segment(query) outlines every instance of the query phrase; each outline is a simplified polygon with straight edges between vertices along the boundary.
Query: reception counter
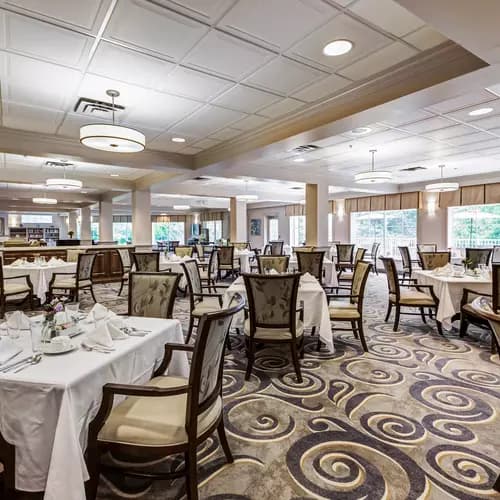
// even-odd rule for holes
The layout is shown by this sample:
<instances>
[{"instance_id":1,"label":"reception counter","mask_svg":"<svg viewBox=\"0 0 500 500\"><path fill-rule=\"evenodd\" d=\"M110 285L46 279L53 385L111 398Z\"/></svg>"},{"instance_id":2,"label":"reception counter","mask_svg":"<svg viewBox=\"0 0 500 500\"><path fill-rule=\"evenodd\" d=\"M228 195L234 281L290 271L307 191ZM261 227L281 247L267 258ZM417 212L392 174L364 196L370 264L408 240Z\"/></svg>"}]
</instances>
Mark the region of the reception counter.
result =
<instances>
[{"instance_id":1,"label":"reception counter","mask_svg":"<svg viewBox=\"0 0 500 500\"><path fill-rule=\"evenodd\" d=\"M136 247L129 245L89 245L87 246L68 246L46 247L0 247L4 265L8 265L20 258L26 258L31 261L40 256L45 257L47 260L53 257L61 259L65 261L76 261L79 253L88 253L92 252L97 254L93 272L93 281L103 283L121 281L122 271L121 261L117 249L129 249L129 251L134 251Z\"/></svg>"}]
</instances>

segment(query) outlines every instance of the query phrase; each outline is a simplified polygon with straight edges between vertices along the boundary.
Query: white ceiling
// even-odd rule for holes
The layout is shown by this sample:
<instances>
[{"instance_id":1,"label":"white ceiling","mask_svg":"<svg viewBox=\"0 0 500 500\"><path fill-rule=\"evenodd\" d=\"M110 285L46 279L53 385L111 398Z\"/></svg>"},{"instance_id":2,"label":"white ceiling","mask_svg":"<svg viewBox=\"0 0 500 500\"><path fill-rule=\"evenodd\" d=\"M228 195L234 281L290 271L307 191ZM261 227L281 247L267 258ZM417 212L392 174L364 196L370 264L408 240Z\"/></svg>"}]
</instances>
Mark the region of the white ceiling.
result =
<instances>
[{"instance_id":1,"label":"white ceiling","mask_svg":"<svg viewBox=\"0 0 500 500\"><path fill-rule=\"evenodd\" d=\"M149 148L193 154L263 125L324 98L439 44L446 40L392 0L327 0L158 0L154 3L143 0L50 0L0 0L0 59L0 80L2 100L1 126L77 138L81 124L108 119L101 116L91 117L72 112L79 96L108 101L105 91L111 87L122 92L118 102L127 108L116 117L119 122L139 128L146 134ZM322 54L322 46L333 38L348 38L354 42L354 50L343 56L329 59ZM173 144L170 139L179 134L187 139L185 144Z\"/></svg>"}]
</instances>

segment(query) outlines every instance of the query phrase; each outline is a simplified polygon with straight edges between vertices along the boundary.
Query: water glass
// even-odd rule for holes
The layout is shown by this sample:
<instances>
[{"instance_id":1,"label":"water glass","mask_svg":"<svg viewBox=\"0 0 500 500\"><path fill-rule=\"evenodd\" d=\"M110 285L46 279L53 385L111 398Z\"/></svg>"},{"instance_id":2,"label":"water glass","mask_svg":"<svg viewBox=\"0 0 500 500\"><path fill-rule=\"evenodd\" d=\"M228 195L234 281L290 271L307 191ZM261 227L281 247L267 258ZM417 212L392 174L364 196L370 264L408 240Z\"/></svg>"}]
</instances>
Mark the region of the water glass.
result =
<instances>
[{"instance_id":1,"label":"water glass","mask_svg":"<svg viewBox=\"0 0 500 500\"><path fill-rule=\"evenodd\" d=\"M30 332L31 338L32 350L34 354L42 352L41 346L42 346L43 319L39 318L35 318L30 320Z\"/></svg>"},{"instance_id":2,"label":"water glass","mask_svg":"<svg viewBox=\"0 0 500 500\"><path fill-rule=\"evenodd\" d=\"M5 316L7 327L8 336L12 339L14 340L19 338L20 336L20 331L18 328L14 328L10 326L11 322L10 320L15 311L13 311L5 313Z\"/></svg>"},{"instance_id":3,"label":"water glass","mask_svg":"<svg viewBox=\"0 0 500 500\"><path fill-rule=\"evenodd\" d=\"M73 302L71 303L66 303L65 306L65 310L67 311L75 325L78 321L79 317L79 302Z\"/></svg>"}]
</instances>

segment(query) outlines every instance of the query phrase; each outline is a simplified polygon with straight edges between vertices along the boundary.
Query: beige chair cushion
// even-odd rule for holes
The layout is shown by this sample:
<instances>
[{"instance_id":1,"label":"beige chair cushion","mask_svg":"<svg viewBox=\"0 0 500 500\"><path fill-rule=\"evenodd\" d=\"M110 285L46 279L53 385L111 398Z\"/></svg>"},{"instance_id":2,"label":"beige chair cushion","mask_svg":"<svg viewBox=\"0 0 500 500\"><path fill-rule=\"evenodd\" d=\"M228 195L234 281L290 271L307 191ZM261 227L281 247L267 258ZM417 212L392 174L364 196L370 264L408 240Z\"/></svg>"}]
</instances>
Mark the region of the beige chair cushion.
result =
<instances>
[{"instance_id":1,"label":"beige chair cushion","mask_svg":"<svg viewBox=\"0 0 500 500\"><path fill-rule=\"evenodd\" d=\"M233 269L236 270L240 268L240 264L236 262L235 262L232 267L228 264L223 264L219 265L219 269L224 270L229 270Z\"/></svg>"},{"instance_id":2,"label":"beige chair cushion","mask_svg":"<svg viewBox=\"0 0 500 500\"><path fill-rule=\"evenodd\" d=\"M179 445L187 443L188 437L185 429L186 419L187 393L174 396L156 397L129 397L114 408L100 432L98 438L101 441L133 446L149 446L154 447ZM222 412L222 400L219 396L211 406L198 417L198 435L202 434L217 421ZM188 379L180 377L162 377L154 377L146 386L169 388L182 386L188 384Z\"/></svg>"},{"instance_id":3,"label":"beige chair cushion","mask_svg":"<svg viewBox=\"0 0 500 500\"><path fill-rule=\"evenodd\" d=\"M4 282L4 291L5 295L9 295L13 294L24 293L31 291L30 290L29 286L25 283L12 283Z\"/></svg>"},{"instance_id":4,"label":"beige chair cushion","mask_svg":"<svg viewBox=\"0 0 500 500\"><path fill-rule=\"evenodd\" d=\"M285 328L257 328L254 338L256 339L269 340L282 340L291 339L292 335L289 329ZM301 320L297 320L296 331L296 336L299 337L303 335L304 330L304 326ZM251 320L247 319L244 324L244 331L245 335L250 336L250 321Z\"/></svg>"},{"instance_id":5,"label":"beige chair cushion","mask_svg":"<svg viewBox=\"0 0 500 500\"><path fill-rule=\"evenodd\" d=\"M436 305L432 297L423 292L415 291L401 291L400 296L400 304L404 305L413 306L431 306ZM396 296L390 293L389 298L392 302L396 302Z\"/></svg>"},{"instance_id":6,"label":"beige chair cushion","mask_svg":"<svg viewBox=\"0 0 500 500\"><path fill-rule=\"evenodd\" d=\"M76 278L74 277L70 277L68 278L56 278L53 285L52 284L52 288L75 288L76 286ZM79 282L79 287L81 288L86 286L90 286L92 284L90 280L83 280Z\"/></svg>"},{"instance_id":7,"label":"beige chair cushion","mask_svg":"<svg viewBox=\"0 0 500 500\"><path fill-rule=\"evenodd\" d=\"M475 316L481 318L481 317L478 313L477 309L476 309L469 303L470 304L465 304L462 309L470 315Z\"/></svg>"},{"instance_id":8,"label":"beige chair cushion","mask_svg":"<svg viewBox=\"0 0 500 500\"><path fill-rule=\"evenodd\" d=\"M206 313L217 311L221 309L218 299L210 297L205 297L202 302L197 303L191 313L194 316L201 316Z\"/></svg>"},{"instance_id":9,"label":"beige chair cushion","mask_svg":"<svg viewBox=\"0 0 500 500\"><path fill-rule=\"evenodd\" d=\"M330 319L333 320L337 319L341 320L345 319L350 320L360 319L360 315L357 309L357 304L353 304L347 301L330 301L329 306L329 311Z\"/></svg>"},{"instance_id":10,"label":"beige chair cushion","mask_svg":"<svg viewBox=\"0 0 500 500\"><path fill-rule=\"evenodd\" d=\"M353 277L353 272L342 272L340 275L339 279L342 280L347 280L352 281Z\"/></svg>"}]
</instances>

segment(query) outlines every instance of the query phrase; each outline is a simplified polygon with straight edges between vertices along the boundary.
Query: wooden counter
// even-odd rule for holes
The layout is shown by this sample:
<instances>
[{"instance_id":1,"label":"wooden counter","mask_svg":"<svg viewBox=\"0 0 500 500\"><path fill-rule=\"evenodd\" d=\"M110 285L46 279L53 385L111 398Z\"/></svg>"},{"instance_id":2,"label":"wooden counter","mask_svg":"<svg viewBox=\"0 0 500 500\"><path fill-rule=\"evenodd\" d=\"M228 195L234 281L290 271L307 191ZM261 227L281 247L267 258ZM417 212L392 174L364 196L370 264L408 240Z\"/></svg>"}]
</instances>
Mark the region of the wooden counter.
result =
<instances>
[{"instance_id":1,"label":"wooden counter","mask_svg":"<svg viewBox=\"0 0 500 500\"><path fill-rule=\"evenodd\" d=\"M10 264L20 258L27 258L30 262L39 256L44 256L47 260L53 257L68 261L68 251L77 253L80 252L97 253L93 274L93 280L98 283L115 282L121 281L122 271L121 261L117 250L118 248L129 249L129 251L134 251L136 247L129 245L90 245L86 246L69 246L47 247L12 247L0 248L3 258L4 265Z\"/></svg>"}]
</instances>

